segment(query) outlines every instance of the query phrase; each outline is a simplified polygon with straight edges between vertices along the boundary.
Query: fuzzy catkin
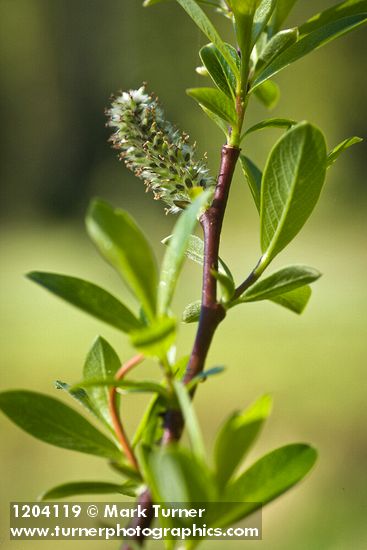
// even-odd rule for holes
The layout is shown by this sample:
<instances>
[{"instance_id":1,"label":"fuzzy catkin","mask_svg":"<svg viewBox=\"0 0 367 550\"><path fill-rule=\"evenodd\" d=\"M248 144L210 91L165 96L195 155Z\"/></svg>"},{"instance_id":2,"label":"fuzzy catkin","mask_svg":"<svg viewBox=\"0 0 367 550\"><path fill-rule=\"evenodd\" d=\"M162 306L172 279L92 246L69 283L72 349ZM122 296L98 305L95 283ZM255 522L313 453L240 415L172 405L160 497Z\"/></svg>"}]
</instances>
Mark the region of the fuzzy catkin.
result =
<instances>
[{"instance_id":1,"label":"fuzzy catkin","mask_svg":"<svg viewBox=\"0 0 367 550\"><path fill-rule=\"evenodd\" d=\"M119 157L134 174L144 181L148 189L153 191L155 199L160 199L167 203L169 212L177 212L190 204L199 190L210 188L215 185L215 179L210 175L204 159L195 160L196 145L190 145L188 135L177 130L169 121L165 120L163 111L156 97L146 94L144 86L139 89L121 93L114 98L110 109L106 112L108 119L107 126L116 129L110 139L114 148L120 151Z\"/></svg>"}]
</instances>

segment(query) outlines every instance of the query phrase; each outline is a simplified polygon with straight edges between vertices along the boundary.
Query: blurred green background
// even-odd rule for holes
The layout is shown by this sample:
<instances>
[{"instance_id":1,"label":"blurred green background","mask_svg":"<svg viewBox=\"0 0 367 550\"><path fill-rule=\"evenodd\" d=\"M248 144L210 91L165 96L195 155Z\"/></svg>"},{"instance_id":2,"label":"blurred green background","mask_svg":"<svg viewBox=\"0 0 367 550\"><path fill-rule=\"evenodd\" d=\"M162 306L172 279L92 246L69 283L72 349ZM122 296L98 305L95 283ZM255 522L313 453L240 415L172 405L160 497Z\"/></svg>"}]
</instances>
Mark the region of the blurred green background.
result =
<instances>
[{"instance_id":1,"label":"blurred green background","mask_svg":"<svg viewBox=\"0 0 367 550\"><path fill-rule=\"evenodd\" d=\"M91 197L99 195L130 211L138 219L162 257L161 239L169 233L174 221L117 160L107 141L104 113L111 92L138 86L144 81L160 96L168 117L198 141L201 152L208 151L210 166L216 171L222 137L184 92L185 87L200 85L202 77L195 74L198 48L205 43L184 13L173 2L144 11L139 0L0 0L0 112L3 137L0 152L1 188L1 341L2 373L1 388L26 388L58 395L52 386L55 379L78 381L86 352L98 333L109 340L125 361L131 354L126 338L50 296L24 279L23 274L32 269L55 271L88 278L131 301L114 272L99 257L84 233L83 214ZM330 172L320 205L301 235L277 261L274 267L293 262L315 266L325 274L315 286L313 298L305 314L300 318L268 302L234 309L219 331L207 364L226 364L226 374L207 382L197 395L196 404L208 447L212 446L214 434L222 420L235 408L242 408L263 393L270 392L275 398L274 413L251 457L291 441L311 441L320 451L319 463L307 481L264 511L264 541L245 545L268 549L363 550L367 544L365 525L367 499L366 382L365 372L367 304L366 281L366 147L363 143L350 150ZM282 99L271 115L310 120L324 128L330 148L349 135L366 135L366 29L362 29L328 46L285 70L277 79L283 89ZM99 459L46 446L18 430L1 415L1 516L0 547L6 549L40 548L40 542L11 542L7 541L8 501L33 500L46 488L65 481L84 479L117 479ZM239 281L253 266L259 254L257 216L241 173L237 172L224 229L222 255L233 267ZM185 266L175 306L178 314L186 303L200 297L200 272L194 265ZM248 141L246 153L261 165L279 132L268 130ZM311 0L299 3L289 24L300 22L336 2ZM145 398L126 399L124 413L131 431L145 405ZM104 542L46 542L47 548L106 548ZM193 338L194 326L183 327L180 332L179 351L184 354ZM248 125L268 116L263 107L253 104L248 115ZM141 375L157 376L156 367L148 363ZM231 33L225 21L217 20L224 33ZM206 543L202 549L217 548L224 543ZM246 543L231 543L237 549Z\"/></svg>"}]
</instances>

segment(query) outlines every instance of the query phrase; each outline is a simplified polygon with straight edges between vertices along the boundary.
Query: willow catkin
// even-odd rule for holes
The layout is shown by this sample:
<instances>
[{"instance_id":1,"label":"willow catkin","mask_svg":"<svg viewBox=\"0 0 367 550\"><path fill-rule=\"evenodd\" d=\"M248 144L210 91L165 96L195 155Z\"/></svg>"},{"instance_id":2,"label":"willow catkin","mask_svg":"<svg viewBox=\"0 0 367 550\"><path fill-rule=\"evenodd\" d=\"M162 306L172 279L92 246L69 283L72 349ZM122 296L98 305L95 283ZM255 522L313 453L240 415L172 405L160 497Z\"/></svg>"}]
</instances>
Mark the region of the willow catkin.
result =
<instances>
[{"instance_id":1,"label":"willow catkin","mask_svg":"<svg viewBox=\"0 0 367 550\"><path fill-rule=\"evenodd\" d=\"M155 199L162 199L168 206L168 211L174 213L186 207L197 194L199 190L210 188L215 185L215 180L210 174L204 159L195 160L196 144L191 145L187 134L181 132L165 119L163 111L156 97L147 94L144 86L139 89L121 93L113 98L111 108L107 110L108 121L107 125L115 130L110 139L114 148L120 151L119 157L134 174L144 181L148 189L153 191Z\"/></svg>"}]
</instances>

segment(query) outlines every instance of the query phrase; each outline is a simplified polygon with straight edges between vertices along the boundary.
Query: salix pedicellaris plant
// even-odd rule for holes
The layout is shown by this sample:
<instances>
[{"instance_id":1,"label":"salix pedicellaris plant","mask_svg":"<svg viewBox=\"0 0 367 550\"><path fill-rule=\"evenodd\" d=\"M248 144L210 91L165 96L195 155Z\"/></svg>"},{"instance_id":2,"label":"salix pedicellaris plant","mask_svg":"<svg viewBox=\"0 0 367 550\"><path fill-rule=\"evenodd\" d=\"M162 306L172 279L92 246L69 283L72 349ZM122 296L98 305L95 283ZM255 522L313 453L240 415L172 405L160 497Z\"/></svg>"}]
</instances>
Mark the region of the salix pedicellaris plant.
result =
<instances>
[{"instance_id":1,"label":"salix pedicellaris plant","mask_svg":"<svg viewBox=\"0 0 367 550\"><path fill-rule=\"evenodd\" d=\"M211 79L213 85L186 91L225 134L218 179L209 174L205 158L199 160L187 136L166 120L158 100L144 88L117 94L107 112L112 144L126 164L178 218L171 235L163 241L167 248L159 270L149 242L129 214L100 200L93 200L86 217L87 232L105 259L114 267L136 299L137 309L133 313L114 296L94 284L74 277L33 271L28 277L58 296L127 334L138 355L122 365L114 349L101 337L94 342L85 362L82 379L72 386L57 381L57 387L68 392L106 431L102 434L91 422L57 399L26 391L4 391L0 396L0 409L24 430L49 443L106 458L125 480L120 483L89 481L60 485L42 494L44 499L105 492L134 496L148 508L154 502L202 501L251 502L251 506L238 505L230 520L213 516L213 524L223 525L246 516L293 486L309 472L316 459L316 451L307 444L289 444L270 452L239 474L238 470L271 410L270 397L262 397L247 409L230 415L216 437L213 461L208 461L191 401L199 382L221 372L219 368L204 370L207 355L216 329L231 308L250 302L270 300L300 315L311 297L311 286L321 275L316 269L301 265L288 266L264 276L273 259L297 236L317 204L327 171L345 149L361 140L350 137L329 152L322 131L311 123L274 117L245 128L245 113L255 98L272 108L280 93L273 77L287 66L336 38L367 22L367 1L351 0L339 3L292 29L283 26L296 0L176 0L210 41L200 51L200 74ZM236 283L229 268L219 257L220 234L235 166L239 160L259 215L261 253L257 264L242 282ZM186 306L182 320L199 324L190 355L175 359L174 352L178 321L170 306L185 256L203 267L202 299ZM136 391L154 394L132 440L125 434L116 394ZM263 172L241 151L252 133L275 126L285 131L270 152ZM153 358L162 372L162 382L132 380L128 374L148 357ZM234 29L234 44L225 43L207 15L211 8L223 14ZM178 442L185 424L192 445L189 450ZM203 239L193 234L198 220L202 229ZM145 0L146 7L164 0ZM166 484L167 471L172 479Z\"/></svg>"}]
</instances>

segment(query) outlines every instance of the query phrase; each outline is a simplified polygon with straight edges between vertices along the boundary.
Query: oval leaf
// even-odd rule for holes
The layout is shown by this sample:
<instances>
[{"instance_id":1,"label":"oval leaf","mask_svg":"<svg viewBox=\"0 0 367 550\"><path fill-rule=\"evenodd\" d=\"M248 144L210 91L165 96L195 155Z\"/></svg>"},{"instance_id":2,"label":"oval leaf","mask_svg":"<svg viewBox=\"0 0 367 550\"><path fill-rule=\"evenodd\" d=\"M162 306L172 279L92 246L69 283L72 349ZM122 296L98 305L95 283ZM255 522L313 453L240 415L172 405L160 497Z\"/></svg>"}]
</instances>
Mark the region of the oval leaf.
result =
<instances>
[{"instance_id":1,"label":"oval leaf","mask_svg":"<svg viewBox=\"0 0 367 550\"><path fill-rule=\"evenodd\" d=\"M208 502L216 500L213 496L214 490L214 485L212 476L205 464L194 455L183 448L166 447L152 452L146 459L146 466L149 484L152 490L154 498L158 502L166 503L181 502L189 503L198 502Z\"/></svg>"},{"instance_id":2,"label":"oval leaf","mask_svg":"<svg viewBox=\"0 0 367 550\"><path fill-rule=\"evenodd\" d=\"M180 216L175 226L173 233L169 238L167 250L164 257L161 270L158 293L158 313L163 315L168 312L182 267L190 236L196 226L197 220L202 210L208 202L211 196L211 191L207 190L198 196L195 200Z\"/></svg>"},{"instance_id":3,"label":"oval leaf","mask_svg":"<svg viewBox=\"0 0 367 550\"><path fill-rule=\"evenodd\" d=\"M200 57L210 76L217 87L229 97L231 98L235 96L236 84L236 78L228 64L218 49L214 44L208 44L199 51Z\"/></svg>"},{"instance_id":4,"label":"oval leaf","mask_svg":"<svg viewBox=\"0 0 367 550\"><path fill-rule=\"evenodd\" d=\"M230 4L231 8L234 12L237 12L243 14L251 13L255 11L258 7L261 1L262 0L230 0Z\"/></svg>"},{"instance_id":5,"label":"oval leaf","mask_svg":"<svg viewBox=\"0 0 367 550\"><path fill-rule=\"evenodd\" d=\"M260 223L261 227L261 247L264 254L264 264L268 263L274 257L294 238L306 222L313 210L319 198L324 183L326 168L326 145L324 137L320 130L305 121L295 126L284 135L277 143L271 152L264 172L261 189Z\"/></svg>"},{"instance_id":6,"label":"oval leaf","mask_svg":"<svg viewBox=\"0 0 367 550\"><path fill-rule=\"evenodd\" d=\"M82 416L58 400L39 393L27 391L7 391L0 394L0 408L6 416L22 429L31 435L47 443L60 447L119 461L121 457L121 453L115 444L101 433Z\"/></svg>"},{"instance_id":7,"label":"oval leaf","mask_svg":"<svg viewBox=\"0 0 367 550\"><path fill-rule=\"evenodd\" d=\"M256 165L247 157L243 155L240 155L240 159L242 168L256 206L257 210L260 211L260 201L261 189L262 173Z\"/></svg>"},{"instance_id":8,"label":"oval leaf","mask_svg":"<svg viewBox=\"0 0 367 550\"><path fill-rule=\"evenodd\" d=\"M350 16L358 14L367 14L367 0L346 0L340 3L339 3L324 11L313 16L307 21L299 27L301 35L310 33L334 21Z\"/></svg>"},{"instance_id":9,"label":"oval leaf","mask_svg":"<svg viewBox=\"0 0 367 550\"><path fill-rule=\"evenodd\" d=\"M160 440L163 434L163 419L167 406L166 401L157 394L151 400L137 428L132 441L132 445L134 449L139 444L144 445L150 448L158 441Z\"/></svg>"},{"instance_id":10,"label":"oval leaf","mask_svg":"<svg viewBox=\"0 0 367 550\"><path fill-rule=\"evenodd\" d=\"M199 300L194 302L187 305L184 310L182 314L182 321L185 323L191 323L198 322L200 317L201 307L201 300Z\"/></svg>"},{"instance_id":11,"label":"oval leaf","mask_svg":"<svg viewBox=\"0 0 367 550\"><path fill-rule=\"evenodd\" d=\"M229 134L229 128L227 127L227 123L221 118L209 110L205 107L203 105L199 104L204 113L220 128L228 140Z\"/></svg>"},{"instance_id":12,"label":"oval leaf","mask_svg":"<svg viewBox=\"0 0 367 550\"><path fill-rule=\"evenodd\" d=\"M211 270L211 272L214 277L218 282L221 290L221 301L224 303L229 302L233 296L235 292L235 283L232 277L220 272L218 272L215 270Z\"/></svg>"},{"instance_id":13,"label":"oval leaf","mask_svg":"<svg viewBox=\"0 0 367 550\"><path fill-rule=\"evenodd\" d=\"M214 454L216 477L220 487L224 487L242 461L245 456L257 438L264 423L271 411L272 399L268 396L264 396L242 413L237 412L230 416L223 425L218 434L215 445Z\"/></svg>"},{"instance_id":14,"label":"oval leaf","mask_svg":"<svg viewBox=\"0 0 367 550\"><path fill-rule=\"evenodd\" d=\"M173 344L176 333L176 321L174 318L165 317L156 319L152 325L131 333L131 342L134 347L146 355L162 358Z\"/></svg>"},{"instance_id":15,"label":"oval leaf","mask_svg":"<svg viewBox=\"0 0 367 550\"><path fill-rule=\"evenodd\" d=\"M90 207L86 219L87 231L101 253L118 272L141 303L147 315L151 318L155 316L157 284L157 269L155 259L151 248L143 233L132 218L125 211L113 208L103 201L95 200Z\"/></svg>"},{"instance_id":16,"label":"oval leaf","mask_svg":"<svg viewBox=\"0 0 367 550\"><path fill-rule=\"evenodd\" d=\"M305 476L315 464L317 457L317 453L315 449L305 444L292 444L280 448L273 451L261 458L252 466L229 485L224 498L229 502L237 502L258 503L252 507L251 512L274 499L289 489L305 477ZM239 514L238 520L246 515Z\"/></svg>"},{"instance_id":17,"label":"oval leaf","mask_svg":"<svg viewBox=\"0 0 367 550\"><path fill-rule=\"evenodd\" d=\"M295 290L288 292L277 297L270 299L275 303L284 307L297 314L301 314L306 307L310 299L312 292L311 288L307 285Z\"/></svg>"},{"instance_id":18,"label":"oval leaf","mask_svg":"<svg viewBox=\"0 0 367 550\"><path fill-rule=\"evenodd\" d=\"M269 20L278 1L279 0L262 0L258 8L255 13L253 24L252 39L252 44L256 43L259 37L264 30Z\"/></svg>"},{"instance_id":19,"label":"oval leaf","mask_svg":"<svg viewBox=\"0 0 367 550\"><path fill-rule=\"evenodd\" d=\"M56 389L65 391L66 393L85 408L85 409L99 419L99 415L96 412L92 403L87 393L81 388L73 388L68 384L59 380L56 380L55 385Z\"/></svg>"},{"instance_id":20,"label":"oval leaf","mask_svg":"<svg viewBox=\"0 0 367 550\"><path fill-rule=\"evenodd\" d=\"M188 240L187 247L185 252L185 256L192 261L202 266L204 262L204 241L199 237L195 235L190 235ZM233 280L233 276L231 272L225 262L219 257L219 272L226 275ZM162 240L162 244L168 245L168 244L172 238L172 234Z\"/></svg>"},{"instance_id":21,"label":"oval leaf","mask_svg":"<svg viewBox=\"0 0 367 550\"><path fill-rule=\"evenodd\" d=\"M100 337L98 337L92 347L87 356L84 366L83 373L84 381L92 380L97 378L106 379L113 377L121 366L120 360L116 353L107 341ZM114 425L110 415L109 404L109 395L107 387L93 387L89 389L88 393L89 401L93 408L94 413L114 432Z\"/></svg>"},{"instance_id":22,"label":"oval leaf","mask_svg":"<svg viewBox=\"0 0 367 550\"><path fill-rule=\"evenodd\" d=\"M39 272L34 271L26 275L31 280L42 286L54 294L80 309L126 333L141 326L140 321L118 300L108 292L100 287L94 284L78 278L52 273Z\"/></svg>"},{"instance_id":23,"label":"oval leaf","mask_svg":"<svg viewBox=\"0 0 367 550\"><path fill-rule=\"evenodd\" d=\"M226 47L226 44L222 40L212 23L195 0L176 0L193 20L200 29L207 37L219 50L232 68L234 74L238 75L238 69L231 55Z\"/></svg>"},{"instance_id":24,"label":"oval leaf","mask_svg":"<svg viewBox=\"0 0 367 550\"><path fill-rule=\"evenodd\" d=\"M227 97L222 91L211 88L194 88L186 90L187 95L188 95L194 99L202 106L232 125L236 125L236 112L233 100Z\"/></svg>"},{"instance_id":25,"label":"oval leaf","mask_svg":"<svg viewBox=\"0 0 367 550\"><path fill-rule=\"evenodd\" d=\"M336 162L336 161L343 152L347 149L355 144L359 143L363 141L363 139L358 137L351 137L353 138L348 138L343 141L339 144L328 154L327 163L328 167L329 167Z\"/></svg>"},{"instance_id":26,"label":"oval leaf","mask_svg":"<svg viewBox=\"0 0 367 550\"><path fill-rule=\"evenodd\" d=\"M186 384L187 391L189 391L193 388L200 383L204 382L210 377L215 376L222 373L225 369L225 367L221 366L216 366L218 367L213 367L207 370L203 371L194 377L190 382Z\"/></svg>"},{"instance_id":27,"label":"oval leaf","mask_svg":"<svg viewBox=\"0 0 367 550\"><path fill-rule=\"evenodd\" d=\"M305 266L288 266L274 273L268 277L255 283L240 297L240 301L247 302L259 301L274 298L281 295L313 282L317 280L321 275L321 273L315 269Z\"/></svg>"},{"instance_id":28,"label":"oval leaf","mask_svg":"<svg viewBox=\"0 0 367 550\"><path fill-rule=\"evenodd\" d=\"M263 129L275 127L276 128L283 128L288 129L297 124L297 121L291 119L281 118L271 118L262 121L254 125L249 128L243 133L243 138L252 133Z\"/></svg>"},{"instance_id":29,"label":"oval leaf","mask_svg":"<svg viewBox=\"0 0 367 550\"><path fill-rule=\"evenodd\" d=\"M173 383L178 402L183 416L191 445L193 454L204 461L205 461L205 448L202 435L198 421L188 390L182 382L176 379Z\"/></svg>"},{"instance_id":30,"label":"oval leaf","mask_svg":"<svg viewBox=\"0 0 367 550\"><path fill-rule=\"evenodd\" d=\"M271 38L261 53L261 54L256 65L256 71L259 71L280 55L283 51L293 45L298 40L299 32L297 28L292 28L281 31Z\"/></svg>"},{"instance_id":31,"label":"oval leaf","mask_svg":"<svg viewBox=\"0 0 367 550\"><path fill-rule=\"evenodd\" d=\"M78 495L90 495L113 494L120 494L133 497L136 496L136 485L129 482L120 485L108 482L85 481L83 482L72 482L58 485L47 491L40 496L39 500L43 501L66 498Z\"/></svg>"},{"instance_id":32,"label":"oval leaf","mask_svg":"<svg viewBox=\"0 0 367 550\"><path fill-rule=\"evenodd\" d=\"M362 14L349 17L334 21L304 36L295 44L288 48L264 69L256 79L251 90L252 91L256 90L262 83L276 74L289 65L313 51L335 39L345 34L366 23L367 19L367 14Z\"/></svg>"},{"instance_id":33,"label":"oval leaf","mask_svg":"<svg viewBox=\"0 0 367 550\"><path fill-rule=\"evenodd\" d=\"M277 0L277 3L273 19L273 24L272 26L274 31L276 32L279 30L293 8L293 7L297 0Z\"/></svg>"}]
</instances>

